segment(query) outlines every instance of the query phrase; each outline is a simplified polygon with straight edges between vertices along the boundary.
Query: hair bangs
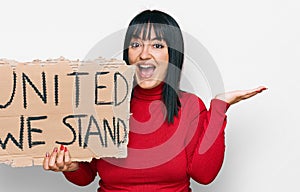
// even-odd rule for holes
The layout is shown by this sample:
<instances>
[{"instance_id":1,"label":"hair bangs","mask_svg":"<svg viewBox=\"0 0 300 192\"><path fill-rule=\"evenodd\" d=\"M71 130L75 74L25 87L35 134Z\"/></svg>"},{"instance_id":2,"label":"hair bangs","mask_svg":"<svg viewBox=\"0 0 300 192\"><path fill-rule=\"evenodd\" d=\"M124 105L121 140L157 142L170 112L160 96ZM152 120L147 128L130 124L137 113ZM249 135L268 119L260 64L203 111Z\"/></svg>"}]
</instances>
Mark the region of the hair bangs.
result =
<instances>
[{"instance_id":1,"label":"hair bangs","mask_svg":"<svg viewBox=\"0 0 300 192\"><path fill-rule=\"evenodd\" d=\"M156 39L161 40L166 40L165 37L166 31L161 23L153 23L149 22L147 23L141 23L130 26L130 31L128 31L128 35L132 37L137 37L142 39L143 40L151 40L152 33L154 32L154 35Z\"/></svg>"}]
</instances>

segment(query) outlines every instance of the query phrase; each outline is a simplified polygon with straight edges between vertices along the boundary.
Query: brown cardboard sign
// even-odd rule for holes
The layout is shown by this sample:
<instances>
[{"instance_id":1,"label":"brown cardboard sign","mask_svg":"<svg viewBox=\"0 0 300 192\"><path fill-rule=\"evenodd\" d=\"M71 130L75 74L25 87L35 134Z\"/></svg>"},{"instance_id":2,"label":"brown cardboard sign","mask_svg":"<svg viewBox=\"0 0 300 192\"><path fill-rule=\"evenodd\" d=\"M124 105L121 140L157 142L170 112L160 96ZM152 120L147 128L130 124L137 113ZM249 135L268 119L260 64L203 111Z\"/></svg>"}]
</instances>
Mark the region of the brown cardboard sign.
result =
<instances>
[{"instance_id":1,"label":"brown cardboard sign","mask_svg":"<svg viewBox=\"0 0 300 192\"><path fill-rule=\"evenodd\" d=\"M130 100L135 67L126 65L124 61L99 59L92 61L72 61L62 58L43 61L37 60L30 62L20 62L4 60L0 60L0 163L7 163L13 166L21 167L22 166L41 165L46 152L51 152L55 146L59 147L62 144L68 147L73 161L89 161L93 158L110 157L126 157L128 143Z\"/></svg>"}]
</instances>

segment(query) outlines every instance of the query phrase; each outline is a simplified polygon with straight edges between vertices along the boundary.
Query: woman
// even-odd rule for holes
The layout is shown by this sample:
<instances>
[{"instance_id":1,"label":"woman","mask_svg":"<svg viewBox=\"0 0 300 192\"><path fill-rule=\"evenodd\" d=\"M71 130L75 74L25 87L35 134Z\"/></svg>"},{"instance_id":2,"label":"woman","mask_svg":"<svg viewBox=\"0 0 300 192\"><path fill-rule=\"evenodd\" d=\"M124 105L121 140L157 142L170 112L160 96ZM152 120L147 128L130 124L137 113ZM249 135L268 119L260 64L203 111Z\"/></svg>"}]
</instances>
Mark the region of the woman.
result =
<instances>
[{"instance_id":1,"label":"woman","mask_svg":"<svg viewBox=\"0 0 300 192\"><path fill-rule=\"evenodd\" d=\"M202 184L207 184L213 181L217 175L222 165L225 147L224 132L226 121L225 113L229 106L240 101L251 97L263 91L266 87L261 87L251 90L230 92L218 95L212 100L208 112L201 99L194 95L179 90L180 75L183 62L183 54L184 48L182 34L177 22L167 14L156 10L152 11L146 10L137 15L130 23L125 37L123 57L128 64L137 66L135 80L138 85L134 88L130 106L131 113L128 152L128 157L123 159L108 158L94 159L90 163L82 162L72 162L67 148L63 146L59 149L55 148L51 154L47 153L44 162L44 170L62 171L66 178L75 184L83 186L92 182L98 173L101 178L98 191L150 191L172 192L177 191L191 191L190 184L190 177Z\"/></svg>"}]
</instances>

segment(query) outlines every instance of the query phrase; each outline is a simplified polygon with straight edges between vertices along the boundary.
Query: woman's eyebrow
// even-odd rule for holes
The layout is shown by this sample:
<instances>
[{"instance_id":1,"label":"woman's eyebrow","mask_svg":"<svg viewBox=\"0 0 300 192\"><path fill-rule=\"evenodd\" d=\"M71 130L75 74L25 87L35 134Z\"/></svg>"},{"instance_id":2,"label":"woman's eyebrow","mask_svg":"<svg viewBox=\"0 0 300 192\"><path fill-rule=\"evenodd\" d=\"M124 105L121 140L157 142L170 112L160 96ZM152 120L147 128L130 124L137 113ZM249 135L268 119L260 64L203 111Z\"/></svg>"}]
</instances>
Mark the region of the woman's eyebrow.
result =
<instances>
[{"instance_id":1,"label":"woman's eyebrow","mask_svg":"<svg viewBox=\"0 0 300 192\"><path fill-rule=\"evenodd\" d=\"M156 40L161 41L164 39L160 37L155 37L149 40L151 41L155 41ZM132 39L143 39L138 35L134 34L133 36L132 34Z\"/></svg>"}]
</instances>

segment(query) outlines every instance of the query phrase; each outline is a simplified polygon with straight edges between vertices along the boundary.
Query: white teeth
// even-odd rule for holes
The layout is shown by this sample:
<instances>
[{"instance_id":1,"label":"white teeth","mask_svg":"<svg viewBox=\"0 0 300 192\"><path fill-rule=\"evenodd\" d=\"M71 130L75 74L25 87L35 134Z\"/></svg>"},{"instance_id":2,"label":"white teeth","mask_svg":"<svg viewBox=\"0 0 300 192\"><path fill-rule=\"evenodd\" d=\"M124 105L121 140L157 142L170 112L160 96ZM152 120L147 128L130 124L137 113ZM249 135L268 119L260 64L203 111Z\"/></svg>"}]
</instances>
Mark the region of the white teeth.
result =
<instances>
[{"instance_id":1,"label":"white teeth","mask_svg":"<svg viewBox=\"0 0 300 192\"><path fill-rule=\"evenodd\" d=\"M139 67L144 69L153 68L155 67L153 65L141 64L140 63Z\"/></svg>"}]
</instances>

